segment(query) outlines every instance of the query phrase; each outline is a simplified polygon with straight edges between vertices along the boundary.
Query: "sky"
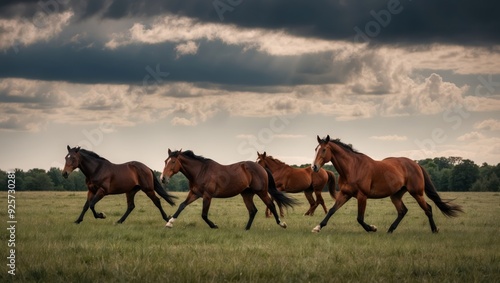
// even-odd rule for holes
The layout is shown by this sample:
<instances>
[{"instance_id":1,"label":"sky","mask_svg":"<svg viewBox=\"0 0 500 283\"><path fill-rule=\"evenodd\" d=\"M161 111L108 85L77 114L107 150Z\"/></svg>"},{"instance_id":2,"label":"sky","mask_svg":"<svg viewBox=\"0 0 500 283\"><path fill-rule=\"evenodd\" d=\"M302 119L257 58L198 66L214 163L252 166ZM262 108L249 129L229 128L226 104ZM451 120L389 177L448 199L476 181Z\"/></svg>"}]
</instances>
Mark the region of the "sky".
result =
<instances>
[{"instance_id":1,"label":"sky","mask_svg":"<svg viewBox=\"0 0 500 283\"><path fill-rule=\"evenodd\" d=\"M338 138L376 160L391 156L404 156L417 160L426 158L456 156L473 160L477 164L498 164L500 158L500 2L480 0L475 1L347 0L325 1L263 0L163 1L103 0L74 1L62 0L23 0L0 2L0 166L1 170L63 167L67 145L89 149L115 163L137 160L158 171L162 170L168 150L189 150L223 164L256 159L259 150L290 164L312 163L317 135Z\"/></svg>"}]
</instances>

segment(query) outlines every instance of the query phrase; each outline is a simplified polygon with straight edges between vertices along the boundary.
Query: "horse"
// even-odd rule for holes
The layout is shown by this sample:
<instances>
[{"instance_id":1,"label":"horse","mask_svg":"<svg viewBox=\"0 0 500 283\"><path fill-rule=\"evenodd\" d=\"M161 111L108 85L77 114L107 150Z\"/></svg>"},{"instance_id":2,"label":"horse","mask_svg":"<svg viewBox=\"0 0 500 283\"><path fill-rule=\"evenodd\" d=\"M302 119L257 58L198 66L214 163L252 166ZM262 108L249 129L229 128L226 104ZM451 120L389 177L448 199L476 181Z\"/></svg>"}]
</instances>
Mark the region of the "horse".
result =
<instances>
[{"instance_id":1,"label":"horse","mask_svg":"<svg viewBox=\"0 0 500 283\"><path fill-rule=\"evenodd\" d=\"M429 220L431 231L436 234L439 230L434 221L431 206L425 201L424 192L432 200L446 217L455 217L464 210L458 205L452 204L447 200L442 200L435 188L426 170L416 162L404 157L390 157L377 162L366 155L355 150L350 146L337 139L331 140L329 134L324 140L317 136L317 140L319 144L316 148L315 158L311 166L314 171L318 171L324 164L331 161L339 174L339 183L340 191L337 195L335 203L320 224L313 228L312 232L319 232L325 226L332 215L352 197L357 198L358 206L357 222L368 232L376 232L378 227L364 223L364 216L367 198L382 198L389 197L394 205L398 214L396 219L391 225L387 232L391 233L396 229L408 210L401 199L407 191L414 198L425 213Z\"/></svg>"},{"instance_id":2,"label":"horse","mask_svg":"<svg viewBox=\"0 0 500 283\"><path fill-rule=\"evenodd\" d=\"M190 190L185 201L180 204L178 209L165 226L172 229L174 222L185 208L189 204L201 197L203 199L202 218L213 230L219 227L208 218L208 213L212 198L228 198L241 194L249 214L249 219L244 229L249 230L257 212L257 209L252 199L256 193L260 198L271 211L275 218L277 224L283 228L287 228L287 224L280 219L278 215L273 201L269 195L280 205L291 207L296 204L296 201L277 190L275 184L272 174L254 162L248 161L244 161L228 165L222 165L210 159L195 155L191 150L183 151L172 151L168 148L168 157L165 161L165 166L161 178L162 182L167 183L174 174L181 172L189 181Z\"/></svg>"},{"instance_id":3,"label":"horse","mask_svg":"<svg viewBox=\"0 0 500 283\"><path fill-rule=\"evenodd\" d=\"M178 198L165 191L151 169L142 163L136 161L132 161L122 164L114 164L106 159L91 151L83 149L79 147L71 148L67 146L68 153L65 158L65 164L62 174L66 179L72 171L79 168L86 178L86 184L88 188L87 200L80 215L75 223L81 223L86 212L90 207L96 219L105 219L106 215L102 212L98 213L95 210L95 206L104 196L112 194L121 194L125 193L127 198L127 209L125 213L117 222L122 224L135 207L134 198L136 193L141 190L151 199L160 212L164 220L168 222L170 219L164 211L161 205L160 199L156 196L155 191L171 205L175 205L174 199Z\"/></svg>"},{"instance_id":4,"label":"horse","mask_svg":"<svg viewBox=\"0 0 500 283\"><path fill-rule=\"evenodd\" d=\"M327 208L321 193L326 184L328 183L328 189L332 198L335 199L335 176L333 172L321 168L318 172L314 172L309 166L305 168L294 168L277 159L270 156L265 152L261 154L257 152L258 157L256 162L263 167L271 171L275 180L278 191L284 191L290 193L296 193L303 192L310 205L309 209L305 213L304 215L313 216L316 208L320 205L322 206L325 214L327 213ZM283 212L280 206L280 213L283 217ZM266 217L270 215L266 208ZM316 196L316 200L314 200L313 191Z\"/></svg>"}]
</instances>

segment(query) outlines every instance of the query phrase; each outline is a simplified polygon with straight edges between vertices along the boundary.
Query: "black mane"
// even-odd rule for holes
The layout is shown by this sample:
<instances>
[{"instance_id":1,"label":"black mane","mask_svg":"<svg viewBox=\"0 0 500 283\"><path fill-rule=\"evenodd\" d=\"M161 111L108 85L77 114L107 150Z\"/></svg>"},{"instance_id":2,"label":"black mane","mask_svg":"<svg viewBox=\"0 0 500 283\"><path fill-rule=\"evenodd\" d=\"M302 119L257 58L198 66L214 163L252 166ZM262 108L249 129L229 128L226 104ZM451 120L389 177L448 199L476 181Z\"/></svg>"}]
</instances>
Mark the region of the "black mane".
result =
<instances>
[{"instance_id":1,"label":"black mane","mask_svg":"<svg viewBox=\"0 0 500 283\"><path fill-rule=\"evenodd\" d=\"M79 152L94 158L106 161L108 161L108 160L100 156L96 153L92 151L84 149L79 149Z\"/></svg>"},{"instance_id":2,"label":"black mane","mask_svg":"<svg viewBox=\"0 0 500 283\"><path fill-rule=\"evenodd\" d=\"M338 138L336 139L330 139L329 141L334 143L339 146L343 148L344 150L349 151L353 153L359 154L363 154L353 148L351 144L346 144L343 142ZM326 143L327 141L326 139L322 139L322 142Z\"/></svg>"},{"instance_id":3,"label":"black mane","mask_svg":"<svg viewBox=\"0 0 500 283\"><path fill-rule=\"evenodd\" d=\"M190 150L185 150L187 151L175 151L171 152L170 157L177 157L180 155L182 155L195 160L203 162L211 161L211 159L205 158L205 157L194 154L194 152Z\"/></svg>"}]
</instances>

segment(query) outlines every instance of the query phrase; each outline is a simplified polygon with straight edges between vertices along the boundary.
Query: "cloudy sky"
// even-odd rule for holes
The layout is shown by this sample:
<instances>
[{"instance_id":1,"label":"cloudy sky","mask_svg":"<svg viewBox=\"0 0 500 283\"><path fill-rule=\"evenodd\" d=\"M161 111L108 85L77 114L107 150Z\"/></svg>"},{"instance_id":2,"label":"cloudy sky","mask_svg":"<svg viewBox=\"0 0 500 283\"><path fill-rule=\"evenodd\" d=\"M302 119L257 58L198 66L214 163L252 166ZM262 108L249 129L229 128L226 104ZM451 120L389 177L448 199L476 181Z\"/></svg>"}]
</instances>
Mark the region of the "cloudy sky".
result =
<instances>
[{"instance_id":1,"label":"cloudy sky","mask_svg":"<svg viewBox=\"0 0 500 283\"><path fill-rule=\"evenodd\" d=\"M390 156L405 156L415 159L440 156L460 156L481 163L497 164L500 160L500 4L490 1L337 0L333 1L253 0L175 1L91 0L85 1L50 0L25 0L0 2L0 169L62 167L67 145L90 149L116 163L139 160L156 170L161 170L168 149L188 149L224 164L257 159L256 151L262 151L293 164L311 163L317 135L338 138L377 160Z\"/></svg>"}]
</instances>

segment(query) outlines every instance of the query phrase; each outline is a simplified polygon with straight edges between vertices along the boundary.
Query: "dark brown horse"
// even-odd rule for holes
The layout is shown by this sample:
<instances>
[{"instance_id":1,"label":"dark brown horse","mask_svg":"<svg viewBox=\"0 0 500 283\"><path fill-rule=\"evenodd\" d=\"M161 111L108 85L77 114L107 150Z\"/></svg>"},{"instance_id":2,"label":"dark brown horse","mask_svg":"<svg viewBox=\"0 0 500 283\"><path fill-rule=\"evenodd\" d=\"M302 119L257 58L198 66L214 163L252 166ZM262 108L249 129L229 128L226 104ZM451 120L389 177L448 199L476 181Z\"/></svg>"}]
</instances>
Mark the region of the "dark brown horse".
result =
<instances>
[{"instance_id":1,"label":"dark brown horse","mask_svg":"<svg viewBox=\"0 0 500 283\"><path fill-rule=\"evenodd\" d=\"M367 156L352 149L352 147L343 143L339 140L330 140L329 135L324 139L317 138L319 144L316 149L316 155L312 167L316 172L326 163L331 161L339 174L339 183L340 191L337 195L335 203L321 223L314 228L311 232L319 232L327 223L330 217L345 203L352 197L358 198L358 212L357 221L368 232L374 232L378 229L373 225L369 225L364 222L364 216L367 198L382 198L389 197L396 208L398 215L396 219L389 228L388 233L392 233L408 211L402 200L403 195L408 192L414 197L427 216L433 233L437 233L438 229L434 221L431 206L425 201L424 192L446 216L455 217L458 212L462 212L461 207L442 200L438 194L427 173L419 164L407 158L399 157L390 157L380 161L376 161Z\"/></svg>"},{"instance_id":2,"label":"dark brown horse","mask_svg":"<svg viewBox=\"0 0 500 283\"><path fill-rule=\"evenodd\" d=\"M68 153L65 158L65 166L62 173L65 178L78 167L86 177L88 192L87 200L79 217L75 222L77 224L83 221L84 215L89 207L92 211L95 218L106 218L105 214L95 212L95 204L102 199L105 195L126 193L127 199L127 209L125 213L116 223L123 223L128 216L135 207L134 198L136 193L141 190L148 196L159 209L164 220L168 222L170 218L166 214L161 205L160 199L156 196L155 191L167 201L171 205L175 204L173 200L175 197L167 193L163 188L149 167L137 161L133 161L122 164L114 164L91 151L86 150L79 147L71 148L67 145Z\"/></svg>"},{"instance_id":3,"label":"dark brown horse","mask_svg":"<svg viewBox=\"0 0 500 283\"><path fill-rule=\"evenodd\" d=\"M278 190L290 193L296 193L303 192L310 205L310 207L304 215L313 215L316 208L320 205L323 207L325 214L327 213L327 209L321 193L326 184L328 183L328 187L331 197L335 199L335 176L333 172L325 170L321 168L318 172L314 172L310 167L302 168L294 168L277 159L267 155L265 151L263 154L258 153L257 163L272 172ZM280 206L280 213L283 217L283 212ZM266 208L266 216L269 216L268 210ZM314 200L313 191L316 196L316 200Z\"/></svg>"},{"instance_id":4,"label":"dark brown horse","mask_svg":"<svg viewBox=\"0 0 500 283\"><path fill-rule=\"evenodd\" d=\"M208 219L208 213L212 198L226 198L235 196L241 194L249 213L249 219L245 229L250 229L257 210L253 200L254 195L257 194L274 215L276 221L281 227L286 228L286 224L280 220L273 202L269 195L270 194L279 205L291 206L295 204L295 201L277 190L271 173L266 171L264 168L253 162L247 161L240 162L225 166L218 163L210 159L195 155L192 151L175 151L173 152L169 149L162 176L162 181L168 183L169 178L180 171L189 180L190 190L186 199L179 207L165 227L173 228L173 223L186 206L201 197L203 198L202 219L212 228L218 228L218 226Z\"/></svg>"}]
</instances>

